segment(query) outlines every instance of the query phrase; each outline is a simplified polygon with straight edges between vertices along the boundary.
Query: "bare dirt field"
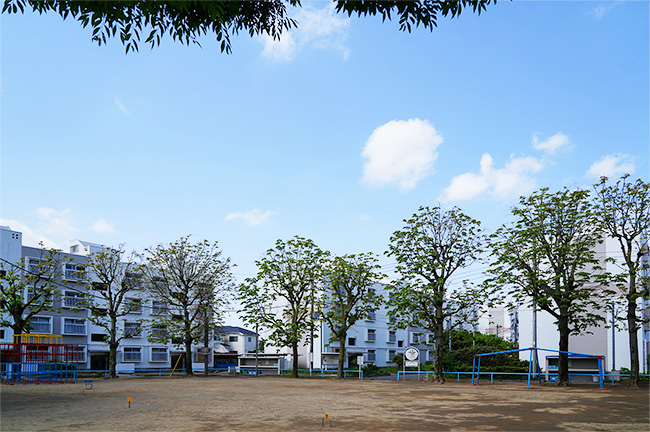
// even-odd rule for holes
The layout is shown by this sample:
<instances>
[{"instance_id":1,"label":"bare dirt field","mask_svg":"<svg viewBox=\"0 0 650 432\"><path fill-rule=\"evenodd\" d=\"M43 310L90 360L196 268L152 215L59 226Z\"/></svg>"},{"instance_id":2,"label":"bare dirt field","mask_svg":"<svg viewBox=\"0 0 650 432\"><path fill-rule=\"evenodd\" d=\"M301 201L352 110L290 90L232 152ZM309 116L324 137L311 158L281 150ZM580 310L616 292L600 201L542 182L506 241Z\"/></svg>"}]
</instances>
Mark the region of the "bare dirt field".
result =
<instances>
[{"instance_id":1,"label":"bare dirt field","mask_svg":"<svg viewBox=\"0 0 650 432\"><path fill-rule=\"evenodd\" d=\"M5 431L193 431L236 430L293 431L330 429L329 420L322 426L323 415L329 414L334 430L398 431L474 431L478 430L539 431L650 431L650 402L648 386L636 391L619 386L599 389L595 385L560 388L553 385L526 387L526 383L470 385L466 383L448 382L442 385L419 381L398 381L348 380L272 377L222 377L94 379L92 389L84 390L83 379L78 384L0 385L1 419L0 430ZM133 397L130 409L126 397Z\"/></svg>"}]
</instances>

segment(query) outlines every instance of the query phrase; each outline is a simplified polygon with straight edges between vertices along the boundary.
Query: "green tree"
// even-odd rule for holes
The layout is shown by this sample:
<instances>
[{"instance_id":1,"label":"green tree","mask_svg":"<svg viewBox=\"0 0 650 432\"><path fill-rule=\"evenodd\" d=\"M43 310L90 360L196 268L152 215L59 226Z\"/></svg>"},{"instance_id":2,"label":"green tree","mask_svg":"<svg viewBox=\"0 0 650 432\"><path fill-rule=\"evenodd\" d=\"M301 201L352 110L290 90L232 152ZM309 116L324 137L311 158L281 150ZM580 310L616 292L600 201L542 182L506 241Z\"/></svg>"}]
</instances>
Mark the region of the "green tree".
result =
<instances>
[{"instance_id":1,"label":"green tree","mask_svg":"<svg viewBox=\"0 0 650 432\"><path fill-rule=\"evenodd\" d=\"M387 313L398 321L400 326L410 325L427 329L435 335L435 354L434 381L444 382L443 371L443 352L445 348L445 323L470 321L474 315L475 308L482 303L486 292L466 285L461 288L451 288L450 279L457 270L465 268L477 260L482 252L484 237L480 228L480 222L466 215L459 209L455 207L446 212L439 207L420 207L417 213L405 222L405 227L392 235L387 256L394 256L397 262L396 270L401 276L401 280L390 286L389 304L393 308Z\"/></svg>"},{"instance_id":2,"label":"green tree","mask_svg":"<svg viewBox=\"0 0 650 432\"><path fill-rule=\"evenodd\" d=\"M167 245L160 245L145 250L146 262L145 269L149 290L153 298L163 305L152 313L150 324L149 341L167 343L171 340L174 344L183 346L185 351L185 373L192 376L192 345L205 339L206 330L214 328L214 323L220 321L224 309L229 303L234 287L230 259L223 257L217 242L211 243L206 240L193 244L187 236Z\"/></svg>"},{"instance_id":3,"label":"green tree","mask_svg":"<svg viewBox=\"0 0 650 432\"><path fill-rule=\"evenodd\" d=\"M452 330L450 335L451 341L451 350L444 352L443 361L446 370L451 371L472 371L473 356L478 354L498 352L518 349L518 343L493 335L483 334L479 332L472 332L465 330ZM519 360L518 353L509 353L507 354L502 354L486 356L481 359L481 370L488 371L511 372L528 372L528 362Z\"/></svg>"},{"instance_id":4,"label":"green tree","mask_svg":"<svg viewBox=\"0 0 650 432\"><path fill-rule=\"evenodd\" d=\"M622 271L612 276L612 281L618 289L617 296L624 300L625 314L623 319L627 322L630 356L630 387L638 387L639 369L639 352L637 335L644 322L648 322L648 317L643 315L638 308L638 302L650 298L650 283L647 271L644 267L644 256L647 261L650 230L650 185L637 178L636 182L628 181L629 175L625 175L611 186L606 177L602 177L600 182L594 186L596 193L596 200L599 214L604 223L607 235L617 241L622 255ZM621 260L612 260L617 265Z\"/></svg>"},{"instance_id":5,"label":"green tree","mask_svg":"<svg viewBox=\"0 0 650 432\"><path fill-rule=\"evenodd\" d=\"M287 16L287 7L301 7L301 0L270 0L264 1L208 0L153 1L143 0L126 1L18 0L4 0L3 13L23 13L27 6L37 13L55 12L65 20L69 16L81 23L84 28L89 25L92 29L92 40L100 45L106 43L109 38L118 36L126 48L126 52L137 51L141 42L148 43L152 48L160 44L161 38L166 35L183 44L198 43L198 38L208 34L214 34L222 52L231 53L230 35L246 32L251 36L265 34L279 40L282 32L298 25L296 21ZM337 12L360 16L377 15L390 20L394 15L398 18L401 30L410 32L413 27L421 26L431 30L435 27L439 16L455 18L466 8L470 8L479 15L491 2L496 4L496 0L396 1L392 0L364 1L337 0L336 5Z\"/></svg>"},{"instance_id":6,"label":"green tree","mask_svg":"<svg viewBox=\"0 0 650 432\"><path fill-rule=\"evenodd\" d=\"M325 273L325 284L322 293L323 320L328 324L332 335L329 342L339 341L339 353L337 378L342 380L346 355L347 331L355 324L357 320L370 318L370 313L381 307L382 297L372 288L384 275L377 272L380 267L374 254L370 253L355 254L336 257L328 263Z\"/></svg>"},{"instance_id":7,"label":"green tree","mask_svg":"<svg viewBox=\"0 0 650 432\"><path fill-rule=\"evenodd\" d=\"M601 312L606 297L612 293L605 289L595 289L602 271L595 256L595 246L602 242L600 225L587 191L572 191L566 188L556 193L549 193L548 188L544 188L526 197L522 197L518 206L511 209L515 220L510 224L501 226L492 237L490 243L491 255L494 259L488 272L490 276L486 282L487 286L505 287L505 291L516 303L531 305L536 302L536 307L550 314L555 320L559 334L559 348L558 385L568 385L568 364L569 336L583 333L588 327L596 325L604 320Z\"/></svg>"},{"instance_id":8,"label":"green tree","mask_svg":"<svg viewBox=\"0 0 650 432\"><path fill-rule=\"evenodd\" d=\"M277 240L274 248L268 250L265 257L255 263L259 271L255 277L246 279L245 283L240 286L238 298L242 305L242 318L245 322L272 330L267 339L277 345L292 347L292 377L298 377L298 348L301 342L309 344L318 320L311 311L320 309L320 301L317 294L317 285L322 282L325 262L328 253L320 249L312 240L296 236L287 241Z\"/></svg>"},{"instance_id":9,"label":"green tree","mask_svg":"<svg viewBox=\"0 0 650 432\"><path fill-rule=\"evenodd\" d=\"M120 329L119 320L131 312L133 308L142 306L137 304L132 304L132 295L136 295L141 292L143 277L142 269L133 252L126 257L122 244L118 249L110 248L88 255L87 276L87 284L88 294L85 300L85 305L90 311L89 321L107 332L106 342L109 346L109 377L116 378L117 350L122 339L129 336L124 328Z\"/></svg>"},{"instance_id":10,"label":"green tree","mask_svg":"<svg viewBox=\"0 0 650 432\"><path fill-rule=\"evenodd\" d=\"M3 260L0 264L0 326L10 327L15 335L26 333L32 330L30 322L34 316L43 311L55 311L54 303L60 295L58 288L61 284L61 271L63 264L70 261L60 251L53 249L40 249L39 258L24 258L17 264Z\"/></svg>"}]
</instances>

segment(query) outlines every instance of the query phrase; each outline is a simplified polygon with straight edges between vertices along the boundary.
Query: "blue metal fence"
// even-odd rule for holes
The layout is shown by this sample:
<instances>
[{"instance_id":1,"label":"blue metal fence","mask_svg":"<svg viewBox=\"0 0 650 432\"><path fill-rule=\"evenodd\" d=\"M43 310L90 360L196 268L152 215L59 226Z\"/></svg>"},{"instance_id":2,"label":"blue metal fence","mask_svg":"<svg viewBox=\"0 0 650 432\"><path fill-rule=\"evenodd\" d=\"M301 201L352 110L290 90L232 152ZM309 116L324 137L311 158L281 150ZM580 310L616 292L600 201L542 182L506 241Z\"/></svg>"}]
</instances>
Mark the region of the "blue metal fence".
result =
<instances>
[{"instance_id":1,"label":"blue metal fence","mask_svg":"<svg viewBox=\"0 0 650 432\"><path fill-rule=\"evenodd\" d=\"M70 363L62 363L0 363L0 383L5 384L28 384L51 383L66 383L77 382L78 373L76 364Z\"/></svg>"}]
</instances>

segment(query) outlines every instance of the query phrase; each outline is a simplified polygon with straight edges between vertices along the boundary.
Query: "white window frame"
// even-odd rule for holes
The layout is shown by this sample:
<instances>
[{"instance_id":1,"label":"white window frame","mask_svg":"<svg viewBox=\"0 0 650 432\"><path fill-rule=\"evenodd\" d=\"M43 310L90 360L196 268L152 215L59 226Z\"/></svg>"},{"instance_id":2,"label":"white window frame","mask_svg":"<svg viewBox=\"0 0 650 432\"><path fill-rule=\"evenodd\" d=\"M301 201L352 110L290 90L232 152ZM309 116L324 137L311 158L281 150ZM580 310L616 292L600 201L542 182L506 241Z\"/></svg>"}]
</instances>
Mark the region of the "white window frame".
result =
<instances>
[{"instance_id":1,"label":"white window frame","mask_svg":"<svg viewBox=\"0 0 650 432\"><path fill-rule=\"evenodd\" d=\"M376 336L377 338L376 329L367 329L366 336L366 342L376 342Z\"/></svg>"},{"instance_id":2,"label":"white window frame","mask_svg":"<svg viewBox=\"0 0 650 432\"><path fill-rule=\"evenodd\" d=\"M166 347L150 347L150 361L153 362L168 362L169 360L169 349ZM164 360L160 359L156 359L154 355L154 350L165 350L165 358ZM155 353L158 354L162 354L160 353Z\"/></svg>"},{"instance_id":3,"label":"white window frame","mask_svg":"<svg viewBox=\"0 0 650 432\"><path fill-rule=\"evenodd\" d=\"M138 322L134 322L132 321L128 322L128 321L124 323L124 334L125 338L141 338L143 333L142 324ZM137 327L138 332L136 333L129 333L127 330L127 325Z\"/></svg>"},{"instance_id":4,"label":"white window frame","mask_svg":"<svg viewBox=\"0 0 650 432\"><path fill-rule=\"evenodd\" d=\"M141 346L125 346L123 347L122 358L122 362L125 363L140 363L143 361L142 348ZM139 354L139 358L140 359L136 360L127 359L127 349L130 350L137 350L137 353ZM132 354L136 352L136 351L129 351L129 354Z\"/></svg>"},{"instance_id":5,"label":"white window frame","mask_svg":"<svg viewBox=\"0 0 650 432\"><path fill-rule=\"evenodd\" d=\"M86 320L78 318L66 317L62 317L61 320L61 326L62 334L69 335L86 335L87 333L87 324ZM67 332L66 329L66 320L70 320L79 321L83 322L84 329L83 333L81 332ZM73 325L81 325L79 322L72 324Z\"/></svg>"},{"instance_id":6,"label":"white window frame","mask_svg":"<svg viewBox=\"0 0 650 432\"><path fill-rule=\"evenodd\" d=\"M366 354L367 354L367 362L372 363L376 363L376 357L377 359L376 350L368 350Z\"/></svg>"},{"instance_id":7,"label":"white window frame","mask_svg":"<svg viewBox=\"0 0 650 432\"><path fill-rule=\"evenodd\" d=\"M368 314L368 318L367 316L366 321L368 321L372 322L376 321L376 311L369 311Z\"/></svg>"},{"instance_id":8,"label":"white window frame","mask_svg":"<svg viewBox=\"0 0 650 432\"><path fill-rule=\"evenodd\" d=\"M163 324L159 324L153 326L149 328L149 335L152 337L158 338L165 339L169 337L169 334L167 329L166 326L162 325Z\"/></svg>"},{"instance_id":9,"label":"white window frame","mask_svg":"<svg viewBox=\"0 0 650 432\"><path fill-rule=\"evenodd\" d=\"M169 312L167 303L163 301L153 300L152 303L152 314L157 315L167 315Z\"/></svg>"},{"instance_id":10,"label":"white window frame","mask_svg":"<svg viewBox=\"0 0 650 432\"><path fill-rule=\"evenodd\" d=\"M47 319L49 324L49 331L45 332L38 330L35 329L31 331L37 332L34 334L52 334L52 317L50 316L40 316L36 315L38 316L33 316L32 319L34 318Z\"/></svg>"},{"instance_id":11,"label":"white window frame","mask_svg":"<svg viewBox=\"0 0 650 432\"><path fill-rule=\"evenodd\" d=\"M390 350L390 348L387 352L388 355L387 362L391 362L393 357L396 355L397 351L393 349L394 350ZM391 354L392 352L392 356Z\"/></svg>"},{"instance_id":12,"label":"white window frame","mask_svg":"<svg viewBox=\"0 0 650 432\"><path fill-rule=\"evenodd\" d=\"M142 314L143 307L143 303L142 299L138 298L125 298L124 309L125 312L129 314ZM137 305L137 308L134 308L135 305Z\"/></svg>"},{"instance_id":13,"label":"white window frame","mask_svg":"<svg viewBox=\"0 0 650 432\"><path fill-rule=\"evenodd\" d=\"M75 291L66 290L64 293L63 302L62 307L67 308L79 308L78 304L79 300L83 299L84 297L83 293L82 293ZM75 301L70 301L70 305L68 299L72 300L73 298L74 300ZM67 295L69 294L74 294L72 295Z\"/></svg>"},{"instance_id":14,"label":"white window frame","mask_svg":"<svg viewBox=\"0 0 650 432\"><path fill-rule=\"evenodd\" d=\"M82 359L73 360L72 362L79 363L85 363L87 360L87 347L83 345L77 345L76 348L78 349L77 354L78 357L80 353L79 350L83 353Z\"/></svg>"},{"instance_id":15,"label":"white window frame","mask_svg":"<svg viewBox=\"0 0 650 432\"><path fill-rule=\"evenodd\" d=\"M84 278L82 274L78 274L81 268L82 272L86 266L80 263L63 263L63 279L70 281L82 281Z\"/></svg>"},{"instance_id":16,"label":"white window frame","mask_svg":"<svg viewBox=\"0 0 650 432\"><path fill-rule=\"evenodd\" d=\"M33 257L27 257L27 261L26 266L28 273L38 273L38 267L40 263L47 262L44 260L39 258Z\"/></svg>"},{"instance_id":17,"label":"white window frame","mask_svg":"<svg viewBox=\"0 0 650 432\"><path fill-rule=\"evenodd\" d=\"M397 336L396 331L392 330L389 330L388 333L388 338L387 343L391 343L392 344L396 343L397 339Z\"/></svg>"},{"instance_id":18,"label":"white window frame","mask_svg":"<svg viewBox=\"0 0 650 432\"><path fill-rule=\"evenodd\" d=\"M52 358L52 347L45 345L26 345L24 354L26 362L35 362L40 363L44 361L46 362L50 362Z\"/></svg>"}]
</instances>

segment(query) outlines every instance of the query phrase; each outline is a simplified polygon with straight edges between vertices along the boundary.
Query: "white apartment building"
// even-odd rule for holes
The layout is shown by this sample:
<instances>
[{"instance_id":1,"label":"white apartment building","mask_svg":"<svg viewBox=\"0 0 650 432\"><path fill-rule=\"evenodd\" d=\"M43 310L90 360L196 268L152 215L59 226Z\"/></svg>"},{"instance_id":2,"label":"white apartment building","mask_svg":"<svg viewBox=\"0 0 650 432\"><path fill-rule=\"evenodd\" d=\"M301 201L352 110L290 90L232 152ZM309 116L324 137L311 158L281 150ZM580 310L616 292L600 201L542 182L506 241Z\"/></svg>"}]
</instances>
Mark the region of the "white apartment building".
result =
<instances>
[{"instance_id":1,"label":"white apartment building","mask_svg":"<svg viewBox=\"0 0 650 432\"><path fill-rule=\"evenodd\" d=\"M32 318L33 334L63 335L62 343L78 345L78 369L103 370L108 369L109 348L105 340L106 330L89 322L89 309L76 310L82 296L88 292L77 270L85 266L89 255L105 248L100 245L73 239L70 243L70 252L59 253L72 261L63 263L58 281L60 297L54 301L54 311L44 311ZM181 368L184 361L184 348L170 344L149 343L143 324L154 313L171 313L162 302L147 298L146 293L136 292L128 299L128 313L119 320L120 333L124 332L129 336L121 340L117 355L117 371L131 371L135 369L163 369L173 367ZM12 230L8 227L0 227L0 258L16 265L25 257L29 265L36 264L41 254L41 249L22 245L22 233ZM9 328L0 328L0 342L10 344L13 340L13 331ZM197 353L199 347L194 347L193 366L197 370L203 368L202 358ZM213 348L217 343L212 336L210 344ZM11 265L2 261L3 266Z\"/></svg>"},{"instance_id":2,"label":"white apartment building","mask_svg":"<svg viewBox=\"0 0 650 432\"><path fill-rule=\"evenodd\" d=\"M409 327L405 329L393 329L388 314L389 309L384 303L381 308L373 312L368 319L358 321L348 330L346 345L346 357L344 368L349 369L358 367L357 357L362 356L364 364L373 363L379 367L394 366L391 359L397 354L403 354L405 347L414 346L418 348L420 352L419 362L423 363L434 360L434 337L432 333L417 327ZM321 322L315 336L313 347L309 344L299 347L299 368L309 368L311 358L313 368L334 369L338 368L338 356L340 349L340 341L329 341L332 334L331 330L326 323ZM373 287L376 293L387 300L388 292L384 283L377 282ZM456 329L472 330L472 326L464 323L453 323ZM284 350L289 356L288 360L290 365L291 350Z\"/></svg>"},{"instance_id":3,"label":"white apartment building","mask_svg":"<svg viewBox=\"0 0 650 432\"><path fill-rule=\"evenodd\" d=\"M491 309L481 325L481 331L488 334L495 334L513 340L517 340L521 349L533 347L555 350L559 349L559 335L554 317L543 311L534 311L531 305L521 305L514 310L506 310L503 306ZM581 335L571 335L569 339L569 352L604 356L606 371L618 371L622 367L630 369L629 337L626 328L615 328L611 325L618 321L612 313L612 306L607 304L607 311L603 313L607 325L591 327ZM596 247L596 255L608 271L615 273L624 271L620 261L621 255L618 243L615 239L608 239ZM650 351L650 327L646 324L637 334L639 350L640 373L648 373L647 356ZM647 317L650 312L650 302L639 301L638 306ZM545 367L545 356L556 356L556 353L539 353L540 366ZM520 352L521 360L529 360L529 352ZM605 258L614 258L617 262L606 262ZM649 261L646 253L643 260Z\"/></svg>"}]
</instances>

